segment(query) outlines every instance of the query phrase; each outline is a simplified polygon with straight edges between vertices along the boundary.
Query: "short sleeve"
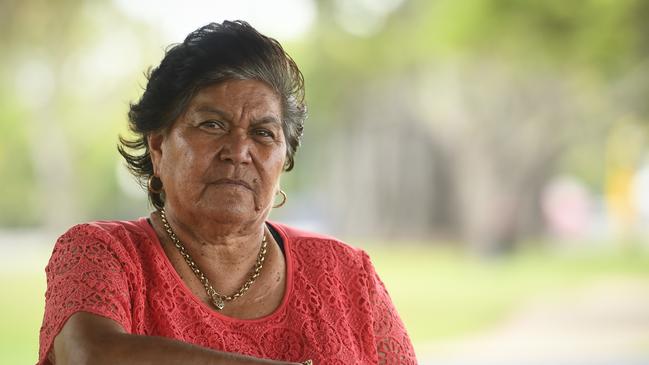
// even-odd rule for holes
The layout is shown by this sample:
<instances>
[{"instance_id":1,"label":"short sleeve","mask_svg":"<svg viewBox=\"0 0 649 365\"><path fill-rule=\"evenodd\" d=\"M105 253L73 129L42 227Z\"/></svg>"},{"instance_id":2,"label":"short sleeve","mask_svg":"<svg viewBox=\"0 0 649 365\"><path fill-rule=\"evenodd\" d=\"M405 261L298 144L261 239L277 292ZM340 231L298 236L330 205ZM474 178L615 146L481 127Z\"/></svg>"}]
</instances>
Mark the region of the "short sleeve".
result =
<instances>
[{"instance_id":1,"label":"short sleeve","mask_svg":"<svg viewBox=\"0 0 649 365\"><path fill-rule=\"evenodd\" d=\"M101 228L90 224L74 226L58 239L46 269L47 286L44 318L40 333L39 364L49 364L48 356L55 338L69 317L75 313L83 311L109 318L119 323L128 331L131 326L128 275L120 258L120 246L113 237Z\"/></svg>"},{"instance_id":2,"label":"short sleeve","mask_svg":"<svg viewBox=\"0 0 649 365\"><path fill-rule=\"evenodd\" d=\"M367 254L363 252L364 267L369 277L368 282L370 304L372 308L372 317L373 321L372 326L379 365L408 365L417 364L416 356L411 342L404 325L400 318L396 309L387 291L384 284L379 277Z\"/></svg>"}]
</instances>

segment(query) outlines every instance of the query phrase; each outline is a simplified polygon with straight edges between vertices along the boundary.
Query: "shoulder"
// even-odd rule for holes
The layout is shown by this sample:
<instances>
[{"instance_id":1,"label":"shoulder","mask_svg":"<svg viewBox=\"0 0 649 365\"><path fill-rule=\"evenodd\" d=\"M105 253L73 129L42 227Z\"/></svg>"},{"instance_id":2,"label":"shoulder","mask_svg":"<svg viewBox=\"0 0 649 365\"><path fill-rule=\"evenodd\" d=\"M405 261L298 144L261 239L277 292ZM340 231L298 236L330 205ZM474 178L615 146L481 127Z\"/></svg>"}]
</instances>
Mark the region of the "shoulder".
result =
<instances>
[{"instance_id":1,"label":"shoulder","mask_svg":"<svg viewBox=\"0 0 649 365\"><path fill-rule=\"evenodd\" d=\"M322 265L329 266L332 264L339 267L355 270L365 270L370 258L365 251L360 248L351 245L338 239L328 235L304 230L275 222L271 222L272 226L279 231L282 236L289 242L290 249L295 255L297 260L305 260L317 266Z\"/></svg>"},{"instance_id":2,"label":"shoulder","mask_svg":"<svg viewBox=\"0 0 649 365\"><path fill-rule=\"evenodd\" d=\"M69 229L56 240L48 267L59 266L59 261L65 261L83 258L92 258L97 261L116 259L122 262L137 255L138 247L149 237L143 224L147 221L143 218L135 221L97 221L78 224Z\"/></svg>"},{"instance_id":3,"label":"shoulder","mask_svg":"<svg viewBox=\"0 0 649 365\"><path fill-rule=\"evenodd\" d=\"M279 231L282 235L291 240L302 239L304 238L309 239L334 240L336 239L325 234L312 232L298 228L294 227L281 223L270 221L269 224L274 228Z\"/></svg>"},{"instance_id":4,"label":"shoulder","mask_svg":"<svg viewBox=\"0 0 649 365\"><path fill-rule=\"evenodd\" d=\"M60 246L66 246L73 245L75 246L102 243L110 245L126 245L140 240L149 236L146 231L146 220L142 217L141 219L132 221L96 221L78 224L72 227L59 237L56 244L55 249Z\"/></svg>"},{"instance_id":5,"label":"shoulder","mask_svg":"<svg viewBox=\"0 0 649 365\"><path fill-rule=\"evenodd\" d=\"M81 236L93 236L97 238L113 239L117 238L118 239L127 236L135 236L145 234L146 233L141 221L147 222L144 218L139 218L141 219L130 221L123 220L105 221L95 221L78 224L67 230L61 237L67 237L69 238Z\"/></svg>"}]
</instances>

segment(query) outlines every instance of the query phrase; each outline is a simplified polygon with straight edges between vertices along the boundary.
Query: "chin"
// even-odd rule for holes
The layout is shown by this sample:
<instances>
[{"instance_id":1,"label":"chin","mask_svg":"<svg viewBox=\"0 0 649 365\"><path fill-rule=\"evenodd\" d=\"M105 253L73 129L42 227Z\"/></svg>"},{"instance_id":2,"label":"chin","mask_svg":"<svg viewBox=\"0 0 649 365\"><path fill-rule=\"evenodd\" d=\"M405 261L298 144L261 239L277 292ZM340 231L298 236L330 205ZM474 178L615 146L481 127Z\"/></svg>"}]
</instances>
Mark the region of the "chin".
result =
<instances>
[{"instance_id":1,"label":"chin","mask_svg":"<svg viewBox=\"0 0 649 365\"><path fill-rule=\"evenodd\" d=\"M225 209L216 209L210 212L210 216L213 221L223 223L238 223L247 222L253 220L258 216L249 212L232 211Z\"/></svg>"},{"instance_id":2,"label":"chin","mask_svg":"<svg viewBox=\"0 0 649 365\"><path fill-rule=\"evenodd\" d=\"M204 214L214 221L226 223L233 223L250 221L258 217L260 212L256 211L254 203L251 199L223 199L204 205L201 210Z\"/></svg>"}]
</instances>

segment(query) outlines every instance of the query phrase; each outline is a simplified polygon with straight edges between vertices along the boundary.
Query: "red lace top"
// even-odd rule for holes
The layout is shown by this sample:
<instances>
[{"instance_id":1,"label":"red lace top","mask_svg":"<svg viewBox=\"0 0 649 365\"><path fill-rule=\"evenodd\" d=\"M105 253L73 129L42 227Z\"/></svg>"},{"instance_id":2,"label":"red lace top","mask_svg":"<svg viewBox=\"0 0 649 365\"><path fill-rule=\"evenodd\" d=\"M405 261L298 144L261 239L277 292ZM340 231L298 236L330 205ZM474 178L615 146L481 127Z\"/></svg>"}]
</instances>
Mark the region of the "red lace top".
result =
<instances>
[{"instance_id":1,"label":"red lace top","mask_svg":"<svg viewBox=\"0 0 649 365\"><path fill-rule=\"evenodd\" d=\"M136 221L95 222L75 226L58 239L46 269L47 285L45 312L40 335L39 364L49 364L48 355L55 337L69 317L76 312L85 311L109 318L121 324L126 331L134 334L163 336L214 349L265 358L295 362L313 359L315 364L417 364L410 340L382 282L377 275L366 253L331 238L301 231L277 223L270 224L283 238L287 270L286 291L280 306L271 314L262 318L243 320L224 316L210 308L193 295L174 269L163 250L155 233L144 217Z\"/></svg>"}]
</instances>

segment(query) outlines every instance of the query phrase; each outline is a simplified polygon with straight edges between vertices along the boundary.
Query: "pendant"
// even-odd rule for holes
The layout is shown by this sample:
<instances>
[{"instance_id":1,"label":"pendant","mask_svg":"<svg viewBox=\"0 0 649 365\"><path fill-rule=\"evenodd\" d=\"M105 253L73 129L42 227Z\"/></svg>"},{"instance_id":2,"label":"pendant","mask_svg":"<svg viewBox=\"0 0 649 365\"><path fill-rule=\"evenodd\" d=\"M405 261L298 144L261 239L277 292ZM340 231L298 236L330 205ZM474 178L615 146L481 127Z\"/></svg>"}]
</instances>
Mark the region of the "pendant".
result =
<instances>
[{"instance_id":1,"label":"pendant","mask_svg":"<svg viewBox=\"0 0 649 365\"><path fill-rule=\"evenodd\" d=\"M212 301L217 310L221 310L223 309L225 304L223 300L220 297L214 296L212 297Z\"/></svg>"}]
</instances>

